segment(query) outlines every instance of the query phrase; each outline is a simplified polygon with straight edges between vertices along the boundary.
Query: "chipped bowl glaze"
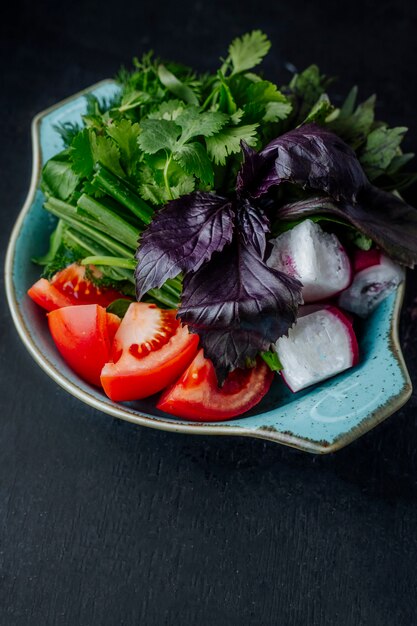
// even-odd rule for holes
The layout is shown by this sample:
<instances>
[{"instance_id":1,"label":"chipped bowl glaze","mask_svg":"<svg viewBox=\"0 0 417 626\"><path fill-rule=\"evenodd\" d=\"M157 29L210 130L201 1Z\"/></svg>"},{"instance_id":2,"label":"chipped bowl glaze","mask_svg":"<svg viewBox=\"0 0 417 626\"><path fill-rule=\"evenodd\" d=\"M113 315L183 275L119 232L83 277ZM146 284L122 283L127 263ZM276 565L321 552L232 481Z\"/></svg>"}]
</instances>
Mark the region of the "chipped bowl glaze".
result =
<instances>
[{"instance_id":1,"label":"chipped bowl glaze","mask_svg":"<svg viewBox=\"0 0 417 626\"><path fill-rule=\"evenodd\" d=\"M271 390L259 405L240 418L220 423L192 423L179 420L156 410L154 398L138 402L119 404L112 402L99 390L82 381L67 366L57 352L48 331L45 313L26 296L27 289L39 276L39 268L31 262L31 258L44 252L56 220L42 209L43 197L38 188L41 168L44 162L63 148L62 141L55 128L56 124L64 122L77 122L85 111L85 95L90 92L99 97L110 98L118 88L113 81L105 80L53 106L35 117L32 126L33 154L33 172L28 196L12 232L6 258L5 271L6 292L13 319L20 336L30 353L47 374L67 391L85 403L103 412L139 425L188 434L235 435L255 437L291 446L308 452L327 453L341 448L374 427L401 407L409 399L412 388L398 340L398 324L404 289L404 285L382 303L370 318L358 329L361 357L360 365L336 377L297 394L292 394L277 376Z\"/></svg>"}]
</instances>

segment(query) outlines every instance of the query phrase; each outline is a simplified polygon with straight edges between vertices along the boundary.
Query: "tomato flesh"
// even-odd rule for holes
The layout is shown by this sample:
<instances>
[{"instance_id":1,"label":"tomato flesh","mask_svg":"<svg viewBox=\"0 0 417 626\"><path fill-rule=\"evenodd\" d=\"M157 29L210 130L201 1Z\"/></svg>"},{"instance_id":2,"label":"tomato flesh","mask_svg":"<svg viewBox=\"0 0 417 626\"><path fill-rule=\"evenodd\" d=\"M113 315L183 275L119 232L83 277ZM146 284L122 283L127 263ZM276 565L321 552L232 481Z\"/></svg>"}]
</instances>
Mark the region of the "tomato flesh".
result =
<instances>
[{"instance_id":1,"label":"tomato flesh","mask_svg":"<svg viewBox=\"0 0 417 626\"><path fill-rule=\"evenodd\" d=\"M101 376L101 383L106 394L114 401L127 401L141 399L152 395L171 384L183 373L195 356L198 345L198 337L189 333L187 327L182 327L177 319L175 310L161 310L155 304L140 303L131 303L114 338L111 361L104 366Z\"/></svg>"},{"instance_id":2,"label":"tomato flesh","mask_svg":"<svg viewBox=\"0 0 417 626\"><path fill-rule=\"evenodd\" d=\"M210 360L205 358L201 349L191 364L179 380L163 393L157 405L158 409L176 416L194 421L220 421L235 417L247 411L258 403L262 399L269 389L273 379L273 373L263 361L258 361L256 367L249 369L237 369L229 373L223 386L219 389L213 364Z\"/></svg>"},{"instance_id":3,"label":"tomato flesh","mask_svg":"<svg viewBox=\"0 0 417 626\"><path fill-rule=\"evenodd\" d=\"M68 365L82 378L93 385L100 386L100 374L105 363L109 360L111 352L111 339L120 323L120 318L112 314L107 313L105 309L98 304L70 306L54 310L48 313L48 322L50 331L57 348Z\"/></svg>"},{"instance_id":4,"label":"tomato flesh","mask_svg":"<svg viewBox=\"0 0 417 626\"><path fill-rule=\"evenodd\" d=\"M71 306L74 304L72 300L57 290L46 278L40 278L27 292L31 299L48 312L64 307Z\"/></svg>"},{"instance_id":5,"label":"tomato flesh","mask_svg":"<svg viewBox=\"0 0 417 626\"><path fill-rule=\"evenodd\" d=\"M127 298L122 293L110 288L98 287L86 277L86 267L74 263L55 274L50 281L43 278L39 279L28 291L28 296L47 311L51 311L63 307L76 305L97 304L101 306L106 307L116 299ZM89 265L89 270L98 277L101 275L95 267Z\"/></svg>"}]
</instances>

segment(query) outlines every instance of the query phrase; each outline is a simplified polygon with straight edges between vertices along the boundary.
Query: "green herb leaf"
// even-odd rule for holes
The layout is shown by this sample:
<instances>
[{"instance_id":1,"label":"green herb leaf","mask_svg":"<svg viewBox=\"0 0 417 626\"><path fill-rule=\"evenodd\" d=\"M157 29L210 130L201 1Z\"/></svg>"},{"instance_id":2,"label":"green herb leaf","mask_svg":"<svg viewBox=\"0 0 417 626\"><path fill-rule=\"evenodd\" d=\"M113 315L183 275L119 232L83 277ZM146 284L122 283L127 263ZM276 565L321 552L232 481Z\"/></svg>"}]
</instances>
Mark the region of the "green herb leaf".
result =
<instances>
[{"instance_id":1,"label":"green herb leaf","mask_svg":"<svg viewBox=\"0 0 417 626\"><path fill-rule=\"evenodd\" d=\"M175 121L178 116L182 113L185 107L185 103L175 99L162 103L156 110L149 113L148 118L151 119L162 119L171 120Z\"/></svg>"},{"instance_id":2,"label":"green herb leaf","mask_svg":"<svg viewBox=\"0 0 417 626\"><path fill-rule=\"evenodd\" d=\"M319 68L313 64L300 73L296 73L293 77L290 83L289 88L295 96L295 112L298 123L303 121L311 109L317 102L321 95L325 93L326 88L330 82L327 76L321 74Z\"/></svg>"},{"instance_id":3,"label":"green herb leaf","mask_svg":"<svg viewBox=\"0 0 417 626\"><path fill-rule=\"evenodd\" d=\"M382 126L371 131L368 136L360 160L370 180L373 180L385 172L396 154L405 134L408 131L406 127L387 128L386 126Z\"/></svg>"},{"instance_id":4,"label":"green herb leaf","mask_svg":"<svg viewBox=\"0 0 417 626\"><path fill-rule=\"evenodd\" d=\"M42 171L42 190L48 195L54 196L64 201L70 198L75 191L80 181L79 176L73 171L71 161L70 163L68 152L64 152L47 161Z\"/></svg>"},{"instance_id":5,"label":"green herb leaf","mask_svg":"<svg viewBox=\"0 0 417 626\"><path fill-rule=\"evenodd\" d=\"M283 367L276 352L273 350L268 350L270 351L262 352L260 355L266 364L267 364L271 371L276 372L282 371Z\"/></svg>"},{"instance_id":6,"label":"green herb leaf","mask_svg":"<svg viewBox=\"0 0 417 626\"><path fill-rule=\"evenodd\" d=\"M201 113L197 107L188 106L176 119L176 123L181 127L182 131L180 141L182 144L194 137L199 136L210 137L217 133L226 123L229 117L223 113L214 111L202 112Z\"/></svg>"},{"instance_id":7,"label":"green herb leaf","mask_svg":"<svg viewBox=\"0 0 417 626\"><path fill-rule=\"evenodd\" d=\"M102 135L98 135L94 132L90 132L90 142L93 158L95 163L100 163L117 176L126 176L120 164L120 151L111 139Z\"/></svg>"},{"instance_id":8,"label":"green herb leaf","mask_svg":"<svg viewBox=\"0 0 417 626\"><path fill-rule=\"evenodd\" d=\"M138 139L139 148L148 154L154 154L160 150L166 149L172 152L175 147L177 139L181 132L181 128L173 121L161 119L161 120L145 119L141 125L142 131Z\"/></svg>"},{"instance_id":9,"label":"green herb leaf","mask_svg":"<svg viewBox=\"0 0 417 626\"><path fill-rule=\"evenodd\" d=\"M360 104L352 114L344 116L341 109L339 116L328 127L337 134L356 150L365 142L368 135L374 122L375 114L375 96L372 96L364 102Z\"/></svg>"},{"instance_id":10,"label":"green herb leaf","mask_svg":"<svg viewBox=\"0 0 417 626\"><path fill-rule=\"evenodd\" d=\"M233 40L229 48L229 54L233 67L232 74L236 74L240 72L246 71L251 69L259 64L269 51L271 44L266 35L258 29L253 31Z\"/></svg>"},{"instance_id":11,"label":"green herb leaf","mask_svg":"<svg viewBox=\"0 0 417 626\"><path fill-rule=\"evenodd\" d=\"M213 166L203 145L197 142L192 142L183 146L175 153L174 158L180 164L184 171L188 174L197 176L202 182L208 185L213 185L214 181L214 177Z\"/></svg>"},{"instance_id":12,"label":"green herb leaf","mask_svg":"<svg viewBox=\"0 0 417 626\"><path fill-rule=\"evenodd\" d=\"M131 303L131 300L125 299L117 299L106 308L106 312L114 314L121 318L124 317Z\"/></svg>"},{"instance_id":13,"label":"green herb leaf","mask_svg":"<svg viewBox=\"0 0 417 626\"><path fill-rule=\"evenodd\" d=\"M323 124L329 116L334 110L334 107L331 103L327 95L328 94L322 94L305 119L303 123L309 123L313 122Z\"/></svg>"},{"instance_id":14,"label":"green herb leaf","mask_svg":"<svg viewBox=\"0 0 417 626\"><path fill-rule=\"evenodd\" d=\"M86 179L92 175L94 167L94 160L91 148L90 137L90 132L88 129L84 129L76 135L72 141L69 152L73 171Z\"/></svg>"},{"instance_id":15,"label":"green herb leaf","mask_svg":"<svg viewBox=\"0 0 417 626\"><path fill-rule=\"evenodd\" d=\"M257 140L256 135L256 130L259 124L249 124L247 125L223 128L221 131L212 137L206 138L206 144L208 153L211 159L217 164L224 165L228 156L232 154L236 154L240 152L240 143L243 139L249 146L255 145Z\"/></svg>"},{"instance_id":16,"label":"green herb leaf","mask_svg":"<svg viewBox=\"0 0 417 626\"><path fill-rule=\"evenodd\" d=\"M122 119L119 121L114 121L106 128L106 132L117 144L124 167L127 173L131 174L135 167L140 154L138 142L138 138L140 133L140 127L138 123L133 123L127 119Z\"/></svg>"},{"instance_id":17,"label":"green herb leaf","mask_svg":"<svg viewBox=\"0 0 417 626\"><path fill-rule=\"evenodd\" d=\"M198 99L192 89L187 85L182 82L171 72L163 65L158 65L158 75L161 82L164 86L178 98L188 103L189 104L198 105Z\"/></svg>"}]
</instances>

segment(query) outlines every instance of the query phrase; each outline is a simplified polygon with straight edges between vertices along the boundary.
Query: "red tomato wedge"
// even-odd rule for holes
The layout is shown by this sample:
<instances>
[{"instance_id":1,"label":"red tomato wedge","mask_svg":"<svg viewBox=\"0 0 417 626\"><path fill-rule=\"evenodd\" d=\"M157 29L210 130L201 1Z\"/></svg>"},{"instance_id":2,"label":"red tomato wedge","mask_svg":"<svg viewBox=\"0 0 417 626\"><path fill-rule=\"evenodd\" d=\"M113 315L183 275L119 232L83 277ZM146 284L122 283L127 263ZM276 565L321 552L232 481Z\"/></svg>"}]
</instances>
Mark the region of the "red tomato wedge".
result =
<instances>
[{"instance_id":1,"label":"red tomato wedge","mask_svg":"<svg viewBox=\"0 0 417 626\"><path fill-rule=\"evenodd\" d=\"M117 291L110 288L98 287L86 277L86 267L74 263L55 274L50 281L43 278L39 279L28 291L28 296L47 311L51 311L63 307L76 305L97 304L106 307L115 300L127 297ZM100 275L97 269L89 265L89 270L99 277Z\"/></svg>"},{"instance_id":2,"label":"red tomato wedge","mask_svg":"<svg viewBox=\"0 0 417 626\"><path fill-rule=\"evenodd\" d=\"M198 337L189 333L187 327L182 327L177 319L175 310L162 310L153 304L141 303L131 303L114 338L112 350L112 362L107 363L102 370L101 383L107 396L114 401L127 401L140 399L150 396L171 384L183 373L195 356L198 345Z\"/></svg>"},{"instance_id":3,"label":"red tomato wedge","mask_svg":"<svg viewBox=\"0 0 417 626\"><path fill-rule=\"evenodd\" d=\"M229 373L223 386L219 389L213 363L204 357L201 349L191 364L179 380L163 393L157 405L158 409L179 417L195 421L220 421L235 417L245 412L254 406L262 399L269 389L273 379L273 373L264 362L259 360L255 368L247 369L237 369Z\"/></svg>"},{"instance_id":4,"label":"red tomato wedge","mask_svg":"<svg viewBox=\"0 0 417 626\"><path fill-rule=\"evenodd\" d=\"M105 309L98 304L70 306L54 310L48 313L49 328L53 339L60 353L69 366L82 378L93 385L100 386L100 374L105 363L109 360L111 352L111 341L120 324L120 318L113 314L107 313Z\"/></svg>"}]
</instances>

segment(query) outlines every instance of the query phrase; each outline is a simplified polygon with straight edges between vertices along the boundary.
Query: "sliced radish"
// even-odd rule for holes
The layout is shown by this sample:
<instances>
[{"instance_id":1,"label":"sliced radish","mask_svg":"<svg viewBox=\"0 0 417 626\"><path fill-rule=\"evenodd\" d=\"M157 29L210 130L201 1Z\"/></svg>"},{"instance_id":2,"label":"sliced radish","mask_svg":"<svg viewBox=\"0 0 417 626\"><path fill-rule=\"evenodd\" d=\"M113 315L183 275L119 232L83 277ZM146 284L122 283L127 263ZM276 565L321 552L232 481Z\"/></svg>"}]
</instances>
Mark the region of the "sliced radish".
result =
<instances>
[{"instance_id":1,"label":"sliced radish","mask_svg":"<svg viewBox=\"0 0 417 626\"><path fill-rule=\"evenodd\" d=\"M355 275L352 283L339 297L338 304L343 308L354 313L365 319L404 279L404 270L400 266L396 264L388 257L376 249L372 249L368 251L356 251L353 266L354 264Z\"/></svg>"},{"instance_id":2,"label":"sliced radish","mask_svg":"<svg viewBox=\"0 0 417 626\"><path fill-rule=\"evenodd\" d=\"M297 322L293 328L289 330L288 337L281 337L276 344L276 348L279 359L283 367L282 375L291 391L296 392L337 374L357 364L359 356L358 345L351 321L337 308L333 306L327 306L321 309L298 318Z\"/></svg>"},{"instance_id":3,"label":"sliced radish","mask_svg":"<svg viewBox=\"0 0 417 626\"><path fill-rule=\"evenodd\" d=\"M307 219L271 241L273 248L267 264L272 267L298 278L303 284L302 295L306 303L322 300L336 295L342 291L351 283L351 265L347 254L337 237L324 231L319 225L311 220Z\"/></svg>"}]
</instances>

